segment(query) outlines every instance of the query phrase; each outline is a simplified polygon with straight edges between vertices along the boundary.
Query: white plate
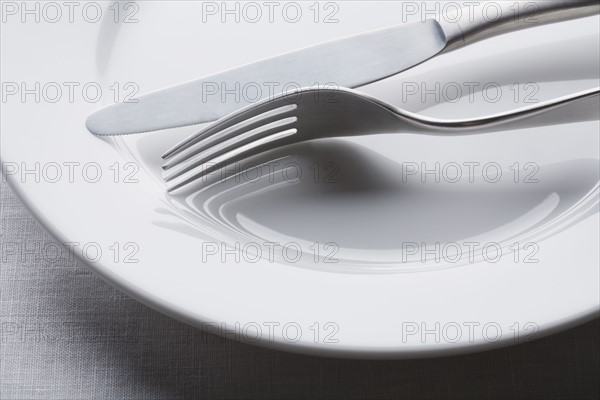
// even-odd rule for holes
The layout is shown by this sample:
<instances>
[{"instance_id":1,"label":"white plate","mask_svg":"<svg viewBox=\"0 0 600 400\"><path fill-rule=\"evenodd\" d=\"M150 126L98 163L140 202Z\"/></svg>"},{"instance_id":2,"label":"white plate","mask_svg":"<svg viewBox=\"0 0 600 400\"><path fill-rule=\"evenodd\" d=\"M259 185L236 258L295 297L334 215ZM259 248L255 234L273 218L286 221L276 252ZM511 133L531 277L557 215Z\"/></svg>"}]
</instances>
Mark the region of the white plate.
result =
<instances>
[{"instance_id":1,"label":"white plate","mask_svg":"<svg viewBox=\"0 0 600 400\"><path fill-rule=\"evenodd\" d=\"M444 138L409 135L387 135L307 144L277 152L278 167L263 169L258 180L258 169L210 186L190 198L166 197L159 172L161 152L198 127L102 140L87 133L84 124L86 117L100 106L113 103L116 83L121 97L131 91L130 81L146 92L305 45L400 22L401 2L337 3L339 24L315 23L308 3L300 3L305 16L293 25L276 14L274 23L225 23L209 18L203 24L201 4L186 2L146 2L120 11L119 20L133 12L139 23L113 23L112 3L102 3L103 19L97 23L87 22L77 8L73 22L44 20L24 23L10 15L2 27L2 81L32 86L40 82L40 102L32 94L8 96L2 103L2 160L8 182L41 223L103 277L146 304L189 323L239 340L293 351L340 356L396 358L450 354L521 342L596 317L599 308L598 235L598 120L477 136ZM416 81L448 88L444 96L454 98L451 89L469 82L489 83L489 91L437 106L431 95L424 102L412 95L402 106L439 117L475 115L524 105L525 98L542 100L598 85L598 19L590 18L553 27L542 27L490 40L425 64L397 78L374 85L364 90L401 106L403 92ZM97 104L84 99L81 89L86 82L95 82L104 90ZM411 173L412 166L434 168L440 163L439 184L431 174ZM412 244L440 245L438 262ZM78 82L72 103L64 82ZM265 242L285 244L287 260L278 246L270 251ZM63 97L54 103L56 84L63 88ZM220 248L221 241L239 249L229 253ZM491 100L498 85L504 91L497 102ZM457 164L461 166L462 179L454 184ZM502 178L492 184L497 165L502 171ZM503 256L496 260L496 248L501 247ZM300 259L295 261L295 248L301 249Z\"/></svg>"}]
</instances>

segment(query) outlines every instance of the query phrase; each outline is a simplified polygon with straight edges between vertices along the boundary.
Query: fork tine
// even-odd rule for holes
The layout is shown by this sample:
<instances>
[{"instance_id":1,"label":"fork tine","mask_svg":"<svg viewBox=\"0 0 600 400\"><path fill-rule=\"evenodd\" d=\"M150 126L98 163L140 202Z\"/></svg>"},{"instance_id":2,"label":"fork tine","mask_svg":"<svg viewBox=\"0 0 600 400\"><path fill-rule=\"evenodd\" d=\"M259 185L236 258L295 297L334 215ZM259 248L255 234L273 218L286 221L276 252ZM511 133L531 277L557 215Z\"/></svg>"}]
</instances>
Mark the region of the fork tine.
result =
<instances>
[{"instance_id":1,"label":"fork tine","mask_svg":"<svg viewBox=\"0 0 600 400\"><path fill-rule=\"evenodd\" d=\"M218 121L188 138L180 142L163 154L162 158L167 159L186 149L194 144L207 138L218 132L244 121L261 115L290 104L290 100L285 97L274 99L270 99L261 104L259 103L248 107L244 110L235 113Z\"/></svg>"},{"instance_id":2,"label":"fork tine","mask_svg":"<svg viewBox=\"0 0 600 400\"><path fill-rule=\"evenodd\" d=\"M268 111L251 117L229 126L221 130L211 128L210 132L201 132L193 138L186 147L171 155L165 162L163 166L163 170L168 170L178 165L187 159L242 133L253 129L261 125L265 125L280 119L285 115L297 109L297 105L293 104L273 109Z\"/></svg>"},{"instance_id":3,"label":"fork tine","mask_svg":"<svg viewBox=\"0 0 600 400\"><path fill-rule=\"evenodd\" d=\"M167 187L167 192L171 193L180 189L202 178L216 170L220 169L240 160L261 152L263 148L285 138L287 138L297 133L297 129L293 128L268 135L233 148L228 151L194 167L188 171L170 181Z\"/></svg>"},{"instance_id":4,"label":"fork tine","mask_svg":"<svg viewBox=\"0 0 600 400\"><path fill-rule=\"evenodd\" d=\"M282 130L293 124L298 120L297 117L289 117L266 124L232 137L223 141L216 145L210 147L204 151L193 154L184 161L177 164L165 175L164 180L168 182L189 171L199 165L204 164L215 158L236 148L244 145L252 141L258 140Z\"/></svg>"}]
</instances>

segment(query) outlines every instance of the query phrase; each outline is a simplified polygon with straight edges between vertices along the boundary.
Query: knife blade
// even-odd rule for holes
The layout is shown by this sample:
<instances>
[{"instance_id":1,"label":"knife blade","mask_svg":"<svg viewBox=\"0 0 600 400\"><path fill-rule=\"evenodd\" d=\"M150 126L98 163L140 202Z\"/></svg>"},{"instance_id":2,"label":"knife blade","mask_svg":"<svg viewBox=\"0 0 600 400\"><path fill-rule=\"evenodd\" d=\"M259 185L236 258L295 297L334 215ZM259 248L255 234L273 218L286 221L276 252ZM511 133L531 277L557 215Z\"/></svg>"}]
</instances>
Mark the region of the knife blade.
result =
<instances>
[{"instance_id":1,"label":"knife blade","mask_svg":"<svg viewBox=\"0 0 600 400\"><path fill-rule=\"evenodd\" d=\"M144 95L139 97L137 102L113 104L90 115L86 122L87 130L96 135L117 135L139 133L192 125L214 121L263 98L279 94L287 90L318 85L355 88L384 79L413 67L439 54L495 35L536 25L514 20L514 4L510 2L499 3L503 10L499 17L492 21L485 17L475 18L471 15L463 12L459 15L400 25L329 42L277 56ZM597 0L558 0L526 3L537 5L535 17L539 23L548 23L596 14L600 8ZM264 94L260 99L240 95L241 90L253 91ZM237 94L234 99L225 93L233 89Z\"/></svg>"},{"instance_id":2,"label":"knife blade","mask_svg":"<svg viewBox=\"0 0 600 400\"><path fill-rule=\"evenodd\" d=\"M388 77L428 59L443 49L446 43L443 32L435 21L430 20L425 23L415 23L330 42L274 57L138 97L138 103L121 103L109 106L91 115L87 122L88 129L96 135L114 135L158 130L213 121L249 104L251 95L238 96L242 88L261 90L265 95L278 94L284 90L316 85L335 85L341 87L358 87ZM236 91L238 99L224 94L227 90Z\"/></svg>"}]
</instances>

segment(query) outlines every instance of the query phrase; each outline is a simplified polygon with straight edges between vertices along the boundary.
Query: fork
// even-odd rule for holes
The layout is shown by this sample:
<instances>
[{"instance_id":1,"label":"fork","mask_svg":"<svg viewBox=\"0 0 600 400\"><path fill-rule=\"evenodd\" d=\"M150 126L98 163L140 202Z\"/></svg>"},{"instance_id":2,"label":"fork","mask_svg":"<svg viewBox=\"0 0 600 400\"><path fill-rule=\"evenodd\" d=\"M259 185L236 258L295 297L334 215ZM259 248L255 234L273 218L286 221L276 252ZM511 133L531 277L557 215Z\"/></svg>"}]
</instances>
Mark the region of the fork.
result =
<instances>
[{"instance_id":1,"label":"fork","mask_svg":"<svg viewBox=\"0 0 600 400\"><path fill-rule=\"evenodd\" d=\"M171 193L185 188L216 170L229 166L239 161L279 147L315 139L389 133L408 133L438 135L460 135L486 133L501 130L523 129L536 126L580 121L588 115L589 107L597 113L600 88L583 91L504 113L495 114L473 119L446 120L427 117L398 108L372 97L350 89L325 87L312 87L298 90L267 99L226 116L177 144L163 155L164 178L167 184L167 192Z\"/></svg>"}]
</instances>

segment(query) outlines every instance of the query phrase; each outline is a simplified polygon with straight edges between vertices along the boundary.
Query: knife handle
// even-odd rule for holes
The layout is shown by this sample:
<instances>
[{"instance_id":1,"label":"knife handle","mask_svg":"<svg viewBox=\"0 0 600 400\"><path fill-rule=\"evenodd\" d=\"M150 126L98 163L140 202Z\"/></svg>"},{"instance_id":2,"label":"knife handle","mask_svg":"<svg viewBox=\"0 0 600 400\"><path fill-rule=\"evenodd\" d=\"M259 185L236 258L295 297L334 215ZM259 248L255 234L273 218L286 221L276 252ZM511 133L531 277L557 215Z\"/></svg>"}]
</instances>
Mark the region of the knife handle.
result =
<instances>
[{"instance_id":1,"label":"knife handle","mask_svg":"<svg viewBox=\"0 0 600 400\"><path fill-rule=\"evenodd\" d=\"M446 37L447 43L445 51L450 51L494 36L535 26L595 15L600 12L600 0L552 0L534 1L524 0L514 1L506 0L483 3L483 7L469 8L462 8L446 15L439 16L438 21Z\"/></svg>"}]
</instances>

